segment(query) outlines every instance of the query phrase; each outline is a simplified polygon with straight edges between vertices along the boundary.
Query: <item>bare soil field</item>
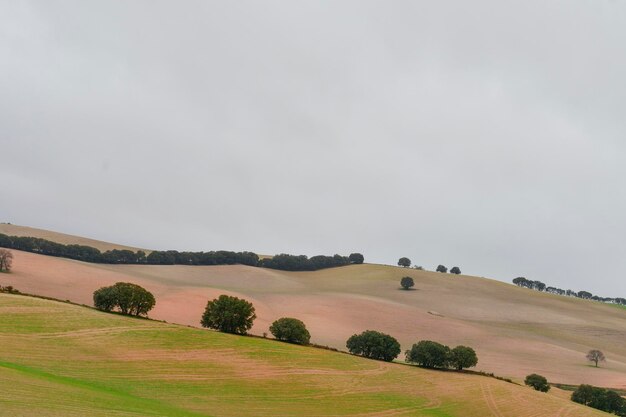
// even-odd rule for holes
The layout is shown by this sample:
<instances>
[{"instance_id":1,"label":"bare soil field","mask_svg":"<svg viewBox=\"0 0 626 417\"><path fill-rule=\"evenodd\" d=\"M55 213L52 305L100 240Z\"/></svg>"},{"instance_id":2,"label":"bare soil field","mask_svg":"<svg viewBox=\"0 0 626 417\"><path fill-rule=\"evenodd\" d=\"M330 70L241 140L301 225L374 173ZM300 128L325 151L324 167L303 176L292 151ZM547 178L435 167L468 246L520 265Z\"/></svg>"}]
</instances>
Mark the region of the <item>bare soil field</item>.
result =
<instances>
[{"instance_id":1,"label":"bare soil field","mask_svg":"<svg viewBox=\"0 0 626 417\"><path fill-rule=\"evenodd\" d=\"M403 350L422 339L436 340L454 347L460 344L475 347L479 357L477 369L518 380L531 373L541 373L551 381L570 384L587 384L626 389L626 310L595 302L540 293L490 279L413 270L381 265L357 265L312 272L288 272L243 266L166 266L93 264L14 251L15 256L13 273L0 275L0 285L12 285L22 291L91 305L93 290L120 281L135 282L155 294L157 304L150 317L170 322L197 326L207 301L221 294L237 295L254 303L258 317L251 332L260 335L267 331L272 321L281 317L295 317L304 321L311 332L312 342L345 350L345 340L353 334L368 329L378 330L391 334L401 342ZM601 349L606 355L608 361L595 368L584 359L588 349ZM415 290L405 291L399 288L400 278L407 275L415 280Z\"/></svg>"}]
</instances>

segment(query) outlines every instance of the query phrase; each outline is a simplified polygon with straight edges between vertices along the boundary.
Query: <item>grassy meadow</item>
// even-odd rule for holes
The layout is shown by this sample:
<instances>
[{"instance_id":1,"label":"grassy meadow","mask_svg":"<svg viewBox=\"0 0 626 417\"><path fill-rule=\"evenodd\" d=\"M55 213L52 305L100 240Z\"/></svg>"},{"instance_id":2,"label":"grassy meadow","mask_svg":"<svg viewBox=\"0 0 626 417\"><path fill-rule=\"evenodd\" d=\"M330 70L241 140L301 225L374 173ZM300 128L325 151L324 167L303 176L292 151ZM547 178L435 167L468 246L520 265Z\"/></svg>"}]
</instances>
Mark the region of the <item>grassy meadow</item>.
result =
<instances>
[{"instance_id":1,"label":"grassy meadow","mask_svg":"<svg viewBox=\"0 0 626 417\"><path fill-rule=\"evenodd\" d=\"M235 336L181 326L105 313L70 304L15 295L0 294L0 415L11 416L320 416L455 416L463 417L506 416L593 416L602 414L550 394L541 394L528 388L481 376L426 370L410 366L379 362L321 349L297 346L259 338Z\"/></svg>"}]
</instances>

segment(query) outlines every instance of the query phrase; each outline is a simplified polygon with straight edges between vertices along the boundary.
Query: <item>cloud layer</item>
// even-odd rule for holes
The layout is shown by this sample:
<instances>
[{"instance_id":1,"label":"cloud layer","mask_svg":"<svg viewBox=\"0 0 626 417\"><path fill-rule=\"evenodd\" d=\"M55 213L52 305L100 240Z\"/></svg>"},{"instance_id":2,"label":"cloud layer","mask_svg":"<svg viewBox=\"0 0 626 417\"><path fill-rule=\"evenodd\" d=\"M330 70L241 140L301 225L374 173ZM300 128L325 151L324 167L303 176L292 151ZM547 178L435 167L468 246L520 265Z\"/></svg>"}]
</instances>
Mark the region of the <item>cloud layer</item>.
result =
<instances>
[{"instance_id":1,"label":"cloud layer","mask_svg":"<svg viewBox=\"0 0 626 417\"><path fill-rule=\"evenodd\" d=\"M3 179L1 220L146 247L203 250L224 249L313 254L363 252L369 262L393 263L402 255L431 270L438 264L459 265L464 272L506 280L521 275L565 288L584 289L607 296L626 296L626 283L619 275L626 267L625 137L626 3L619 1L579 1L375 2L200 2L110 1L104 2L52 1L0 3L0 174Z\"/></svg>"}]
</instances>

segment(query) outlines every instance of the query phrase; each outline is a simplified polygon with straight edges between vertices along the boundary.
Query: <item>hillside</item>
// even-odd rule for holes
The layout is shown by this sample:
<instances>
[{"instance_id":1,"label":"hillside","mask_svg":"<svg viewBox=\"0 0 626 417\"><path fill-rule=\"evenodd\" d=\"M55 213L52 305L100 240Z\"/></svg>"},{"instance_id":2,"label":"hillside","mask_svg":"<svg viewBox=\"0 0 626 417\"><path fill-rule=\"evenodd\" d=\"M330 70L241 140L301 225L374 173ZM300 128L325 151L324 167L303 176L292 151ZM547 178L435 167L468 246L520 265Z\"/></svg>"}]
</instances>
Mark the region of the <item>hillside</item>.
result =
<instances>
[{"instance_id":1,"label":"hillside","mask_svg":"<svg viewBox=\"0 0 626 417\"><path fill-rule=\"evenodd\" d=\"M456 416L463 417L600 416L604 414L560 398L561 394L542 394L527 388L486 377L428 370L396 364L383 363L319 349L296 346L257 338L241 337L104 313L69 304L0 293L0 341L3 347L0 351L0 415L12 416L33 415L60 416L296 416Z\"/></svg>"},{"instance_id":2,"label":"hillside","mask_svg":"<svg viewBox=\"0 0 626 417\"><path fill-rule=\"evenodd\" d=\"M76 244L94 247L100 251L104 251L116 249L121 250L130 250L135 252L139 250L149 253L149 250L128 246L110 243L88 238L80 237L52 231L24 226L15 225L6 223L0 223L0 233L12 236L27 237L33 237L40 238L63 244Z\"/></svg>"},{"instance_id":3,"label":"hillside","mask_svg":"<svg viewBox=\"0 0 626 417\"><path fill-rule=\"evenodd\" d=\"M268 331L269 324L277 318L287 316L300 318L308 325L314 343L345 349L345 340L351 335L366 329L382 330L397 337L405 349L419 339L437 340L450 345L464 344L475 347L479 356L478 369L521 380L526 374L537 372L554 382L574 384L586 383L624 389L626 383L626 310L594 302L539 293L497 281L477 277L449 275L377 265L357 265L311 272L288 272L241 266L167 266L90 264L15 251L14 272L0 277L0 284L14 286L23 291L91 305L92 292L99 287L119 281L132 281L155 293L157 305L150 316L170 322L197 326L207 300L223 293L244 297L254 303L258 317L252 332L259 335ZM584 355L591 348L602 349L609 360L596 369L586 363ZM414 291L399 291L399 279L405 275L411 275L417 284Z\"/></svg>"}]
</instances>

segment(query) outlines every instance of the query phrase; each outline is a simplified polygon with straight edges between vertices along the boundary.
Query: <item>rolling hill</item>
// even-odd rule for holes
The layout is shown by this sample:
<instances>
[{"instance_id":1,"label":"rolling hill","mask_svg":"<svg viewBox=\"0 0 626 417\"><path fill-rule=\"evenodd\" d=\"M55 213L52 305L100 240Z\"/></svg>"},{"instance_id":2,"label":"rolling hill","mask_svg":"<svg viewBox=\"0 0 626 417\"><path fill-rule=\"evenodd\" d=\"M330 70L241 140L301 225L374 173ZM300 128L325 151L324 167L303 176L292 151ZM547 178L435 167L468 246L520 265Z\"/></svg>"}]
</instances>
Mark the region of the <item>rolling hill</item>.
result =
<instances>
[{"instance_id":1,"label":"rolling hill","mask_svg":"<svg viewBox=\"0 0 626 417\"><path fill-rule=\"evenodd\" d=\"M0 294L0 404L0 415L7 416L238 416L358 416L379 417L402 416L477 417L574 417L607 415L561 398L566 393L544 394L525 387L482 376L420 369L412 366L374 361L340 353L257 338L239 336L105 313L71 304L16 295Z\"/></svg>"},{"instance_id":2,"label":"rolling hill","mask_svg":"<svg viewBox=\"0 0 626 417\"><path fill-rule=\"evenodd\" d=\"M149 316L170 322L197 326L207 300L223 293L243 297L255 303L258 318L251 333L260 335L268 331L269 324L277 318L286 316L299 318L307 324L315 343L345 350L345 341L350 335L368 329L381 330L398 338L404 350L420 339L436 340L452 346L460 344L473 346L480 357L477 369L520 380L530 372L545 375L550 381L571 384L587 384L626 389L626 310L610 305L536 292L493 280L462 275L457 276L378 265L355 265L312 272L289 272L242 266L194 266L100 265L15 251L14 269L11 274L0 276L0 285L12 285L22 291L91 305L93 290L120 281L133 282L143 286L155 294L158 303ZM601 349L609 360L599 368L594 368L585 361L584 353L593 348ZM413 277L416 284L414 292L399 290L399 279L405 275ZM53 240L53 233L46 238Z\"/></svg>"}]
</instances>

